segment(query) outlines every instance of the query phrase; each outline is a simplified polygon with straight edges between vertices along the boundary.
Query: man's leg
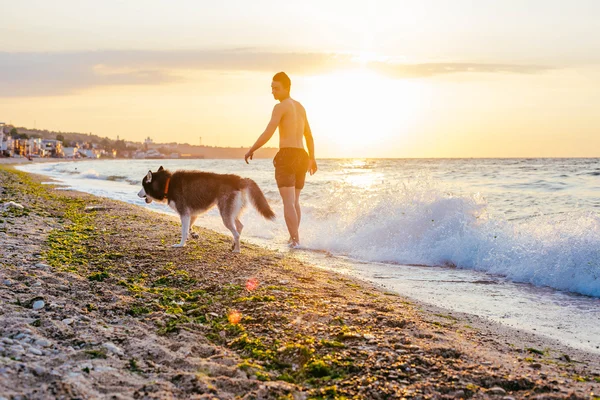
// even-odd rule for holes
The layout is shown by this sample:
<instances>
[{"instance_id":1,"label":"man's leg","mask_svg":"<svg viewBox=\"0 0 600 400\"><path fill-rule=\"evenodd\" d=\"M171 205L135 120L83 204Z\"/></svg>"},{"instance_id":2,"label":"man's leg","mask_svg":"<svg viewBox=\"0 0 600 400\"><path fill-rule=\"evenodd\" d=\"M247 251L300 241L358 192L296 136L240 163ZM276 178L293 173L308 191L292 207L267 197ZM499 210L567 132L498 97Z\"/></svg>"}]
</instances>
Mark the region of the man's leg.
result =
<instances>
[{"instance_id":1,"label":"man's leg","mask_svg":"<svg viewBox=\"0 0 600 400\"><path fill-rule=\"evenodd\" d=\"M284 207L284 215L287 227L293 244L299 244L298 225L298 216L295 205L295 200L296 196L295 191L295 187L280 187L279 190L283 203Z\"/></svg>"},{"instance_id":2,"label":"man's leg","mask_svg":"<svg viewBox=\"0 0 600 400\"><path fill-rule=\"evenodd\" d=\"M298 231L299 229L299 228L301 220L301 210L299 201L300 197L300 194L302 189L295 189L295 207L297 216L298 226Z\"/></svg>"},{"instance_id":3,"label":"man's leg","mask_svg":"<svg viewBox=\"0 0 600 400\"><path fill-rule=\"evenodd\" d=\"M298 224L298 235L299 233L299 228L301 221L301 210L299 201L301 189L295 189L295 202L294 204L296 212ZM292 237L291 234L289 240L288 238L288 243L292 243L295 241Z\"/></svg>"}]
</instances>

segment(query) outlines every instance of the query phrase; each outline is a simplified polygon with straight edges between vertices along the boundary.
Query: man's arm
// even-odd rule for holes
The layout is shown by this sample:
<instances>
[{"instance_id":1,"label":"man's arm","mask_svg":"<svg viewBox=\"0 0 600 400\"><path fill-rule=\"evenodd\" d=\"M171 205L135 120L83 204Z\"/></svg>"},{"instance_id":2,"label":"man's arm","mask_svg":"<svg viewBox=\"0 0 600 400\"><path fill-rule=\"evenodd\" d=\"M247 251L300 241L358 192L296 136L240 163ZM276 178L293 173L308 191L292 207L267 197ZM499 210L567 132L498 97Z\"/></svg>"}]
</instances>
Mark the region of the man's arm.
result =
<instances>
[{"instance_id":1,"label":"man's arm","mask_svg":"<svg viewBox=\"0 0 600 400\"><path fill-rule=\"evenodd\" d=\"M269 141L273 135L279 124L283 114L283 109L281 104L277 104L274 108L272 114L271 119L267 126L265 130L259 137L254 144L245 155L245 159L246 163L253 158L253 153Z\"/></svg>"},{"instance_id":2,"label":"man's arm","mask_svg":"<svg viewBox=\"0 0 600 400\"><path fill-rule=\"evenodd\" d=\"M309 123L305 112L305 122L304 135L306 142L308 150L309 156L309 170L311 176L317 171L318 167L315 159L314 146L314 141Z\"/></svg>"}]
</instances>

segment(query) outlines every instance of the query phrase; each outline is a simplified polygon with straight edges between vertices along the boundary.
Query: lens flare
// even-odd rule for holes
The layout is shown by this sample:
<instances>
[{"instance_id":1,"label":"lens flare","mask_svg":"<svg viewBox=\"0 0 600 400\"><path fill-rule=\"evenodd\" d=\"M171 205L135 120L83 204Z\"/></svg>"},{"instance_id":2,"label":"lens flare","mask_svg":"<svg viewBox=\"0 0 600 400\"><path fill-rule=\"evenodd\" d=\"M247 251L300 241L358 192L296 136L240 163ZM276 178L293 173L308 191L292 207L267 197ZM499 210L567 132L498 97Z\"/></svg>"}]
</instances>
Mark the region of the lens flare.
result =
<instances>
[{"instance_id":1,"label":"lens flare","mask_svg":"<svg viewBox=\"0 0 600 400\"><path fill-rule=\"evenodd\" d=\"M230 324L235 325L239 323L241 321L242 315L239 311L235 310L234 310L229 313L228 318Z\"/></svg>"},{"instance_id":2,"label":"lens flare","mask_svg":"<svg viewBox=\"0 0 600 400\"><path fill-rule=\"evenodd\" d=\"M255 278L250 278L246 283L246 289L249 291L253 291L257 289L259 285L259 283L257 279Z\"/></svg>"}]
</instances>

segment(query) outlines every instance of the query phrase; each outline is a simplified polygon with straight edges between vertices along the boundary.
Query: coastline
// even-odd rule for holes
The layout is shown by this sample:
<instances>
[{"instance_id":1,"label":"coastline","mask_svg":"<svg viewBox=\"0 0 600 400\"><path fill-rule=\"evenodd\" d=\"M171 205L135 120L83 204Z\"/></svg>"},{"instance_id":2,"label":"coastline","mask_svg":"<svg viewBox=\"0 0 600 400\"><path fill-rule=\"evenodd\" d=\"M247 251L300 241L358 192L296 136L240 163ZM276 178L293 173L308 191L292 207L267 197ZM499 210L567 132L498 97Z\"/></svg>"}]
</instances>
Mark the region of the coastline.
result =
<instances>
[{"instance_id":1,"label":"coastline","mask_svg":"<svg viewBox=\"0 0 600 400\"><path fill-rule=\"evenodd\" d=\"M221 398L240 396L264 398L468 398L535 398L590 398L600 391L599 358L471 316L452 313L386 292L367 283L307 265L290 256L244 243L241 256L229 253L229 237L196 227L201 239L191 240L185 249L171 249L169 245L178 241L179 227L172 217L156 214L128 204L76 192L58 191L39 183L47 178L26 174L4 166L0 168L1 201L14 201L26 207L3 212L0 235L4 249L0 293L3 299L0 322L1 350L0 393L44 398L44 390L59 396L103 397L118 394L126 398L189 397L194 393ZM38 311L31 308L38 299L46 303Z\"/></svg>"},{"instance_id":2,"label":"coastline","mask_svg":"<svg viewBox=\"0 0 600 400\"><path fill-rule=\"evenodd\" d=\"M69 162L73 162L82 161L86 159L80 159L76 160L72 159L56 158L34 158L30 160L24 157L0 157L0 165L14 165L34 163L46 163Z\"/></svg>"}]
</instances>

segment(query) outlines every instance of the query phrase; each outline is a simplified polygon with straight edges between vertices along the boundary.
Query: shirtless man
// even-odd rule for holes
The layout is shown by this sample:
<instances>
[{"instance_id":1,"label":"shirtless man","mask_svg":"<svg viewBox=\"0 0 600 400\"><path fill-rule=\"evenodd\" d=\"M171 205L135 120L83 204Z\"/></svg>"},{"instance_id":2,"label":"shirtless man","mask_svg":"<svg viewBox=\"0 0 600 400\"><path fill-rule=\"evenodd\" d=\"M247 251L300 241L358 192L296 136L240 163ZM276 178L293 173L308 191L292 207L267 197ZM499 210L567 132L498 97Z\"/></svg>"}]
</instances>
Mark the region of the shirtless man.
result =
<instances>
[{"instance_id":1,"label":"shirtless man","mask_svg":"<svg viewBox=\"0 0 600 400\"><path fill-rule=\"evenodd\" d=\"M246 163L253 158L253 153L268 142L278 127L279 129L279 151L273 161L275 168L275 177L284 206L284 216L290 236L289 243L294 248L300 244L299 231L299 226L301 218L301 211L299 202L300 194L305 182L305 175L308 170L312 176L317 170L314 151L314 142L304 107L297 101L290 97L291 79L283 72L279 72L274 76L271 84L272 94L279 103L274 106L271 119L265 130L245 155ZM306 138L308 155L304 149L302 138Z\"/></svg>"}]
</instances>

